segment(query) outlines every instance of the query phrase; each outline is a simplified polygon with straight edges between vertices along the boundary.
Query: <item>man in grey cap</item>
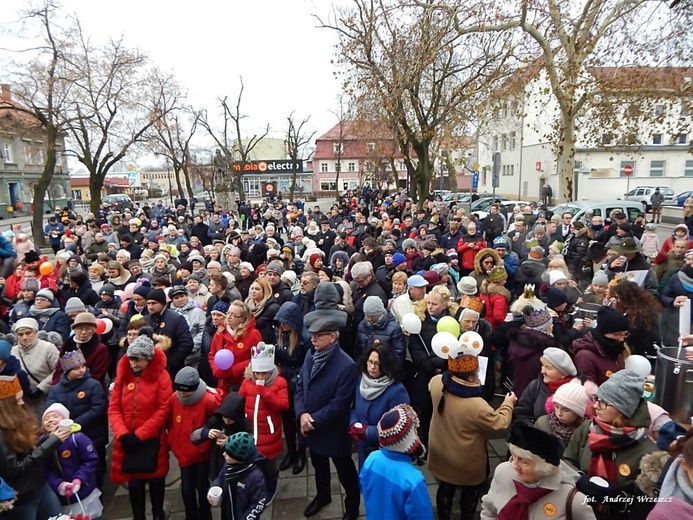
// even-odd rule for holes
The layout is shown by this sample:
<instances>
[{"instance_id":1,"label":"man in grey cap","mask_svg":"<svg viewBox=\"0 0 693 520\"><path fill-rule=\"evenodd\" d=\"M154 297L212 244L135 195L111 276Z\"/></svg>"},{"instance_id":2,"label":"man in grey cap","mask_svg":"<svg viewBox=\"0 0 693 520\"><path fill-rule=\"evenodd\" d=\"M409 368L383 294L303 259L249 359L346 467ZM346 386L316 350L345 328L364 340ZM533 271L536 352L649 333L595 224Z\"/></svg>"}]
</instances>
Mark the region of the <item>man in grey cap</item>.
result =
<instances>
[{"instance_id":1,"label":"man in grey cap","mask_svg":"<svg viewBox=\"0 0 693 520\"><path fill-rule=\"evenodd\" d=\"M407 280L408 290L406 294L401 295L394 299L390 310L397 321L401 326L402 318L405 314L414 312L414 305L425 297L428 282L421 275L412 275Z\"/></svg>"},{"instance_id":2,"label":"man in grey cap","mask_svg":"<svg viewBox=\"0 0 693 520\"><path fill-rule=\"evenodd\" d=\"M311 462L315 470L316 495L304 512L305 517L313 516L331 502L330 469L329 461L332 460L337 470L339 481L346 491L344 519L354 520L359 516L360 495L357 471L351 455L351 440L348 435L349 425L349 412L358 373L355 363L339 346L339 331L346 323L346 312L334 310L330 311L317 310L307 314L303 321L311 335L312 349L307 354L297 380L294 405L300 429L300 442L310 449Z\"/></svg>"},{"instance_id":3,"label":"man in grey cap","mask_svg":"<svg viewBox=\"0 0 693 520\"><path fill-rule=\"evenodd\" d=\"M265 271L265 277L269 283L272 292L270 298L276 301L280 306L284 303L293 299L293 294L288 286L281 279L284 269L282 264L279 260L268 262Z\"/></svg>"}]
</instances>

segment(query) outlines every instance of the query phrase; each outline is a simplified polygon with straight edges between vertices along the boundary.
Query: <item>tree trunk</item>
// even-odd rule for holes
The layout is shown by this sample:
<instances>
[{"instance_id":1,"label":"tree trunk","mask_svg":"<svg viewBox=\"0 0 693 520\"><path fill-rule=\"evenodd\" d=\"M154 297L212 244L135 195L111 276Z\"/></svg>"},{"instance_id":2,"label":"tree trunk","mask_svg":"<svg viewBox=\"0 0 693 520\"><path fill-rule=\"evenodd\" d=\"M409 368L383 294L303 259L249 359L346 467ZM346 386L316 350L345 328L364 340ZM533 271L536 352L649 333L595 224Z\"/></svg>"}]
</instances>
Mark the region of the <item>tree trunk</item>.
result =
<instances>
[{"instance_id":1,"label":"tree trunk","mask_svg":"<svg viewBox=\"0 0 693 520\"><path fill-rule=\"evenodd\" d=\"M96 216L98 213L102 198L101 193L103 185L104 176L99 175L92 172L91 171L89 179L89 186L91 199L90 200L90 209L92 213Z\"/></svg>"},{"instance_id":2,"label":"tree trunk","mask_svg":"<svg viewBox=\"0 0 693 520\"><path fill-rule=\"evenodd\" d=\"M242 180L242 172L240 172L237 177L237 189L239 200L245 200L245 194L243 185Z\"/></svg>"},{"instance_id":3,"label":"tree trunk","mask_svg":"<svg viewBox=\"0 0 693 520\"><path fill-rule=\"evenodd\" d=\"M450 191L454 193L458 193L458 188L457 183L455 166L453 161L448 150L444 151L444 157L447 167L449 186Z\"/></svg>"},{"instance_id":4,"label":"tree trunk","mask_svg":"<svg viewBox=\"0 0 693 520\"><path fill-rule=\"evenodd\" d=\"M562 119L562 124L563 128L559 139L557 153L557 168L559 184L557 192L558 198L558 203L562 202L573 201L573 195L574 166L575 146L575 130L574 121L568 114L563 114Z\"/></svg>"},{"instance_id":5,"label":"tree trunk","mask_svg":"<svg viewBox=\"0 0 693 520\"><path fill-rule=\"evenodd\" d=\"M48 130L46 156L46 160L42 174L34 188L34 195L33 199L34 207L32 218L33 236L34 243L40 248L47 245L43 231L44 227L43 223L45 195L51 183L57 161L57 152L55 144L57 137L57 131Z\"/></svg>"},{"instance_id":6,"label":"tree trunk","mask_svg":"<svg viewBox=\"0 0 693 520\"><path fill-rule=\"evenodd\" d=\"M340 192L339 185L339 181L341 170L341 159L338 159L336 170L335 191L335 201L339 201Z\"/></svg>"},{"instance_id":7,"label":"tree trunk","mask_svg":"<svg viewBox=\"0 0 693 520\"><path fill-rule=\"evenodd\" d=\"M297 174L296 169L295 167L292 167L291 178L291 182L289 190L289 202L293 203L294 199L294 194L296 187L296 178ZM293 164L295 164L295 161L292 157Z\"/></svg>"},{"instance_id":8,"label":"tree trunk","mask_svg":"<svg viewBox=\"0 0 693 520\"><path fill-rule=\"evenodd\" d=\"M180 177L181 168L180 167L176 168L174 165L174 171L175 177L178 193L178 198L182 198L184 196L184 192L182 183Z\"/></svg>"},{"instance_id":9,"label":"tree trunk","mask_svg":"<svg viewBox=\"0 0 693 520\"><path fill-rule=\"evenodd\" d=\"M426 141L412 146L416 153L418 161L414 177L419 197L425 197L429 192L432 175L432 165L430 161L430 142Z\"/></svg>"},{"instance_id":10,"label":"tree trunk","mask_svg":"<svg viewBox=\"0 0 693 520\"><path fill-rule=\"evenodd\" d=\"M194 194L190 177L191 177L188 172L187 166L183 166L182 171L183 171L183 175L185 180L186 188L189 200L189 203L192 204L192 199L194 198Z\"/></svg>"}]
</instances>

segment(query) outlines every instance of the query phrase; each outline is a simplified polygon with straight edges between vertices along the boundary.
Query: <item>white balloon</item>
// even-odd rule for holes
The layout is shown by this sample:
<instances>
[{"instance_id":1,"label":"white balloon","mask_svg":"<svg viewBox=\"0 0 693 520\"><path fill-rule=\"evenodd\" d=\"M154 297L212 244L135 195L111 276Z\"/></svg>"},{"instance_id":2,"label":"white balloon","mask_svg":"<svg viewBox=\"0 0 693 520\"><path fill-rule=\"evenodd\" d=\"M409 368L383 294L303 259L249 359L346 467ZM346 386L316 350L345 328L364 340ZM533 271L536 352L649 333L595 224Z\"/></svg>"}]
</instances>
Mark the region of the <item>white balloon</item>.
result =
<instances>
[{"instance_id":1,"label":"white balloon","mask_svg":"<svg viewBox=\"0 0 693 520\"><path fill-rule=\"evenodd\" d=\"M466 331L461 334L459 339L460 345L460 351L467 355L478 356L482 350L484 345L483 338L476 331Z\"/></svg>"},{"instance_id":2,"label":"white balloon","mask_svg":"<svg viewBox=\"0 0 693 520\"><path fill-rule=\"evenodd\" d=\"M108 318L103 318L104 323L106 328L105 329L104 334L108 333L112 330L114 325L112 320Z\"/></svg>"},{"instance_id":3,"label":"white balloon","mask_svg":"<svg viewBox=\"0 0 693 520\"><path fill-rule=\"evenodd\" d=\"M651 364L649 360L643 356L639 355L630 355L625 361L625 369L632 371L643 377L650 375L652 369Z\"/></svg>"},{"instance_id":4,"label":"white balloon","mask_svg":"<svg viewBox=\"0 0 693 520\"><path fill-rule=\"evenodd\" d=\"M422 326L422 322L420 318L416 314L412 313L407 313L402 317L402 321L401 326L403 330L411 334L420 334Z\"/></svg>"},{"instance_id":5,"label":"white balloon","mask_svg":"<svg viewBox=\"0 0 693 520\"><path fill-rule=\"evenodd\" d=\"M431 341L431 346L436 355L447 360L449 356L454 359L458 355L460 347L459 342L455 336L451 332L444 331L435 334Z\"/></svg>"}]
</instances>

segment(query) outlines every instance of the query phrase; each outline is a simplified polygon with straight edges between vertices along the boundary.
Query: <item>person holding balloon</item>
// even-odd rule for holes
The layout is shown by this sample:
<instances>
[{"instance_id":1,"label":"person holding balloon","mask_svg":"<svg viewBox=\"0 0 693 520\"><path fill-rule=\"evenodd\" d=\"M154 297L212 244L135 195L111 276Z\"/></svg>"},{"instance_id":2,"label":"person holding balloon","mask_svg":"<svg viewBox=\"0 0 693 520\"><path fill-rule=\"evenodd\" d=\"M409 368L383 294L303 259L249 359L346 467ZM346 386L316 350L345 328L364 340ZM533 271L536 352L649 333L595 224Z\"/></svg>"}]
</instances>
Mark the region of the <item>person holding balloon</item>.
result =
<instances>
[{"instance_id":1,"label":"person holding balloon","mask_svg":"<svg viewBox=\"0 0 693 520\"><path fill-rule=\"evenodd\" d=\"M97 319L90 312L84 312L77 315L72 326L73 335L66 341L60 351L61 358L65 353L80 349L85 358L86 364L92 378L100 382L105 387L105 380L108 368L108 352L107 347L103 344L97 331ZM62 373L62 366L58 364L53 376L53 384L57 384L60 380ZM101 324L102 332L105 331L106 324L102 320Z\"/></svg>"},{"instance_id":2,"label":"person holding balloon","mask_svg":"<svg viewBox=\"0 0 693 520\"><path fill-rule=\"evenodd\" d=\"M213 310L221 311L224 306L228 309L225 322L219 326L213 338L208 358L214 376L218 381L218 388L225 392L238 390L244 378L243 374L251 359L251 347L255 346L262 340L262 336L255 326L255 318L245 302L235 301L230 305L221 299L215 305Z\"/></svg>"}]
</instances>

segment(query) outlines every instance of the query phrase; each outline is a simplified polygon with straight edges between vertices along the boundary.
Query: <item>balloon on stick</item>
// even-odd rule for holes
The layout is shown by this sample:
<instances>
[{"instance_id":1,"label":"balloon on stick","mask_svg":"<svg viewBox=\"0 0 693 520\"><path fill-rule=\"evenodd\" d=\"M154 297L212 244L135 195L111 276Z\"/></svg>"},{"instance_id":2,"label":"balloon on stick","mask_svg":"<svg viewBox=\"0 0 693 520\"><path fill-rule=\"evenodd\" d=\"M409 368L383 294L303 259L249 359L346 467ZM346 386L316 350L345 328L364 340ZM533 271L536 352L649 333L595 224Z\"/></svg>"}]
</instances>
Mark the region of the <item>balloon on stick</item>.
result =
<instances>
[{"instance_id":1,"label":"balloon on stick","mask_svg":"<svg viewBox=\"0 0 693 520\"><path fill-rule=\"evenodd\" d=\"M650 361L642 355L630 355L625 361L625 369L632 371L636 373L642 377L646 377L650 374L652 369Z\"/></svg>"},{"instance_id":2,"label":"balloon on stick","mask_svg":"<svg viewBox=\"0 0 693 520\"><path fill-rule=\"evenodd\" d=\"M458 321L454 317L450 316L445 316L440 319L437 324L436 328L437 332L448 332L457 338L460 334L460 325Z\"/></svg>"},{"instance_id":3,"label":"balloon on stick","mask_svg":"<svg viewBox=\"0 0 693 520\"><path fill-rule=\"evenodd\" d=\"M112 320L108 318L103 318L102 321L103 321L105 325L105 329L104 333L108 333L112 330L114 325Z\"/></svg>"},{"instance_id":4,"label":"balloon on stick","mask_svg":"<svg viewBox=\"0 0 693 520\"><path fill-rule=\"evenodd\" d=\"M50 275L53 271L54 267L53 263L47 261L40 264L39 269L40 274L44 276Z\"/></svg>"},{"instance_id":5,"label":"balloon on stick","mask_svg":"<svg viewBox=\"0 0 693 520\"><path fill-rule=\"evenodd\" d=\"M448 357L456 358L460 347L458 339L451 333L446 331L442 332L439 332L434 335L431 341L431 346L436 355L443 359L448 359Z\"/></svg>"},{"instance_id":6,"label":"balloon on stick","mask_svg":"<svg viewBox=\"0 0 693 520\"><path fill-rule=\"evenodd\" d=\"M220 370L227 370L232 366L234 361L234 357L233 353L229 350L225 349L221 349L216 353L214 357L214 361L217 366Z\"/></svg>"},{"instance_id":7,"label":"balloon on stick","mask_svg":"<svg viewBox=\"0 0 693 520\"><path fill-rule=\"evenodd\" d=\"M96 321L96 333L100 335L105 333L106 331L106 325L103 319L97 318Z\"/></svg>"},{"instance_id":8,"label":"balloon on stick","mask_svg":"<svg viewBox=\"0 0 693 520\"><path fill-rule=\"evenodd\" d=\"M422 322L420 318L416 314L412 313L406 313L402 318L402 324L401 322L402 329L410 334L419 334L421 330L422 326Z\"/></svg>"}]
</instances>

